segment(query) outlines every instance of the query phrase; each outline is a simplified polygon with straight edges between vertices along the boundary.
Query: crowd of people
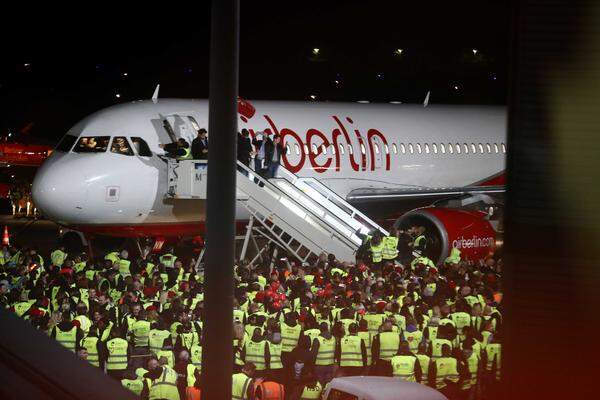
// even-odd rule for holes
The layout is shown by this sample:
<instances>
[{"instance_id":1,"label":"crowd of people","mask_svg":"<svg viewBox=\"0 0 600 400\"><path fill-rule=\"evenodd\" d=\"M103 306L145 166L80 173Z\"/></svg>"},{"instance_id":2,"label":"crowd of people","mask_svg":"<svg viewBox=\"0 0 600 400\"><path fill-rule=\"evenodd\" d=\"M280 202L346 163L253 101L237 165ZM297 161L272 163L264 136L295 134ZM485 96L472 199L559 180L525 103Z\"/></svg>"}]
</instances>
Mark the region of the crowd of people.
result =
<instances>
[{"instance_id":1,"label":"crowd of people","mask_svg":"<svg viewBox=\"0 0 600 400\"><path fill-rule=\"evenodd\" d=\"M249 266L243 259L236 263L232 329L234 333L232 399L253 399L257 388L272 383L289 399L318 399L328 382L339 376L376 375L417 382L438 389L450 399L494 399L500 377L502 320L501 311L501 260L493 255L478 261L462 260L458 249L437 266L417 250L409 262L398 262L398 254L384 249L389 239L374 236L365 238L366 248L354 263L339 262L334 255L323 255L311 265L280 259ZM0 300L4 306L122 384L141 398L178 400L198 398L202 388L203 310L204 277L191 258L179 257L173 249L141 258L121 249L92 259L84 253L68 254L63 246L43 256L33 248L5 246L0 254ZM415 229L413 248L423 247L422 231Z\"/></svg>"}]
</instances>

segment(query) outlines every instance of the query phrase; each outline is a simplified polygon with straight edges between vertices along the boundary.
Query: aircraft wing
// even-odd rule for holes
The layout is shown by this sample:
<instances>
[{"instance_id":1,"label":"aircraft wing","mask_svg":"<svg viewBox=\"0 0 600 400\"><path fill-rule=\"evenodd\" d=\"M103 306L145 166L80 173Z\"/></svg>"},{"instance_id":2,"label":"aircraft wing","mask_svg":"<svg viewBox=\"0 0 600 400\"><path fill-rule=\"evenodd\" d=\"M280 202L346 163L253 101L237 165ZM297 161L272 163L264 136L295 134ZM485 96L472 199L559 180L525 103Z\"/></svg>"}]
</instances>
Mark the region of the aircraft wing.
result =
<instances>
[{"instance_id":1,"label":"aircraft wing","mask_svg":"<svg viewBox=\"0 0 600 400\"><path fill-rule=\"evenodd\" d=\"M355 203L362 202L370 202L380 200L380 201L399 199L411 200L422 198L430 198L433 200L438 198L464 195L467 194L500 194L505 192L506 188L504 185L498 186L471 186L456 188L387 188L361 188L351 191L347 196L347 201Z\"/></svg>"}]
</instances>

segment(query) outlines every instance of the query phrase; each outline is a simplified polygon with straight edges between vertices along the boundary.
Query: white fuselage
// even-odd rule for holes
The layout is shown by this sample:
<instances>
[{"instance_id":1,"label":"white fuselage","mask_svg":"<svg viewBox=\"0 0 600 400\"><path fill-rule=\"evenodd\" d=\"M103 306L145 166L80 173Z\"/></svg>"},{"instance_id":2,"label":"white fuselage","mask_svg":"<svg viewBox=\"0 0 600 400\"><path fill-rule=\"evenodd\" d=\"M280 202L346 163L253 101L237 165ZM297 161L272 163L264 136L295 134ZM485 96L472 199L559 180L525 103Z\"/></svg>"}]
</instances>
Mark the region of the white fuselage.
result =
<instances>
[{"instance_id":1,"label":"white fuselage","mask_svg":"<svg viewBox=\"0 0 600 400\"><path fill-rule=\"evenodd\" d=\"M504 108L487 106L434 106L339 103L311 103L256 101L240 106L239 129L246 128L253 134L262 130L280 134L287 149L281 164L300 176L315 177L344 198L371 193L433 192L474 186L503 174L505 166L506 113ZM173 232L189 233L186 226L195 226L204 220L204 201L165 199L167 187L167 164L159 157L165 152L158 146L172 141L162 122L168 120L176 137L185 137L190 144L198 127L208 128L208 101L161 99L156 102L140 101L113 106L88 116L67 132L67 140L47 159L39 170L34 181L33 194L37 206L50 218L64 225L108 234L119 229L138 235L151 234L142 227L171 227ZM76 153L77 141L89 137L100 138L110 136L106 152ZM134 152L130 155L110 151L116 137L124 137ZM132 138L140 138L148 144L152 154L142 156L138 147L132 145ZM75 145L63 151L59 148L70 140ZM244 219L245 215L240 207L238 218Z\"/></svg>"}]
</instances>

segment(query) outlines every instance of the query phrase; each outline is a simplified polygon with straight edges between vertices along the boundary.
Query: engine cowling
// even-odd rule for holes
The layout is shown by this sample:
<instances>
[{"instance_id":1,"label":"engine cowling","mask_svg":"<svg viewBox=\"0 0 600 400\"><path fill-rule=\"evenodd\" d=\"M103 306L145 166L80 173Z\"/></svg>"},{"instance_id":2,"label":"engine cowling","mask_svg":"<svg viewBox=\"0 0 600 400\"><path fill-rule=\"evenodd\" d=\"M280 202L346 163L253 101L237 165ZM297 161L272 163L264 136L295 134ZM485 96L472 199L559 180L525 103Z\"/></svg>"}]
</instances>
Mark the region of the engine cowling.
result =
<instances>
[{"instance_id":1,"label":"engine cowling","mask_svg":"<svg viewBox=\"0 0 600 400\"><path fill-rule=\"evenodd\" d=\"M406 230L412 226L425 226L428 240L426 255L437 263L441 263L449 254L452 248L456 247L460 250L463 259L477 260L486 256L495 250L496 246L497 234L492 225L486 218L487 214L482 212L469 210L435 207L425 207L408 212L398 219L393 226L397 228Z\"/></svg>"}]
</instances>

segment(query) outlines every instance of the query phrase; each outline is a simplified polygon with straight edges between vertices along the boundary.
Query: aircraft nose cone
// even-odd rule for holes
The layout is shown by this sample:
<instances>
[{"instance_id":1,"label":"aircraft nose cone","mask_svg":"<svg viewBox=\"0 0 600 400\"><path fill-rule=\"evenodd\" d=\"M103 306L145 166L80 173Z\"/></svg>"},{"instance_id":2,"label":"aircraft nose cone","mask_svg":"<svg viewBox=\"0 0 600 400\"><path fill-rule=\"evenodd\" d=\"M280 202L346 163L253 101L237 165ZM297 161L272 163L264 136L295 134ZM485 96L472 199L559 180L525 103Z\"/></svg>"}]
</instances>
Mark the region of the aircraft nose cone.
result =
<instances>
[{"instance_id":1,"label":"aircraft nose cone","mask_svg":"<svg viewBox=\"0 0 600 400\"><path fill-rule=\"evenodd\" d=\"M55 159L55 162L44 163L36 174L32 187L32 194L34 202L44 215L57 222L65 224L78 222L78 217L85 206L87 191L84 178L84 174L75 166Z\"/></svg>"}]
</instances>

